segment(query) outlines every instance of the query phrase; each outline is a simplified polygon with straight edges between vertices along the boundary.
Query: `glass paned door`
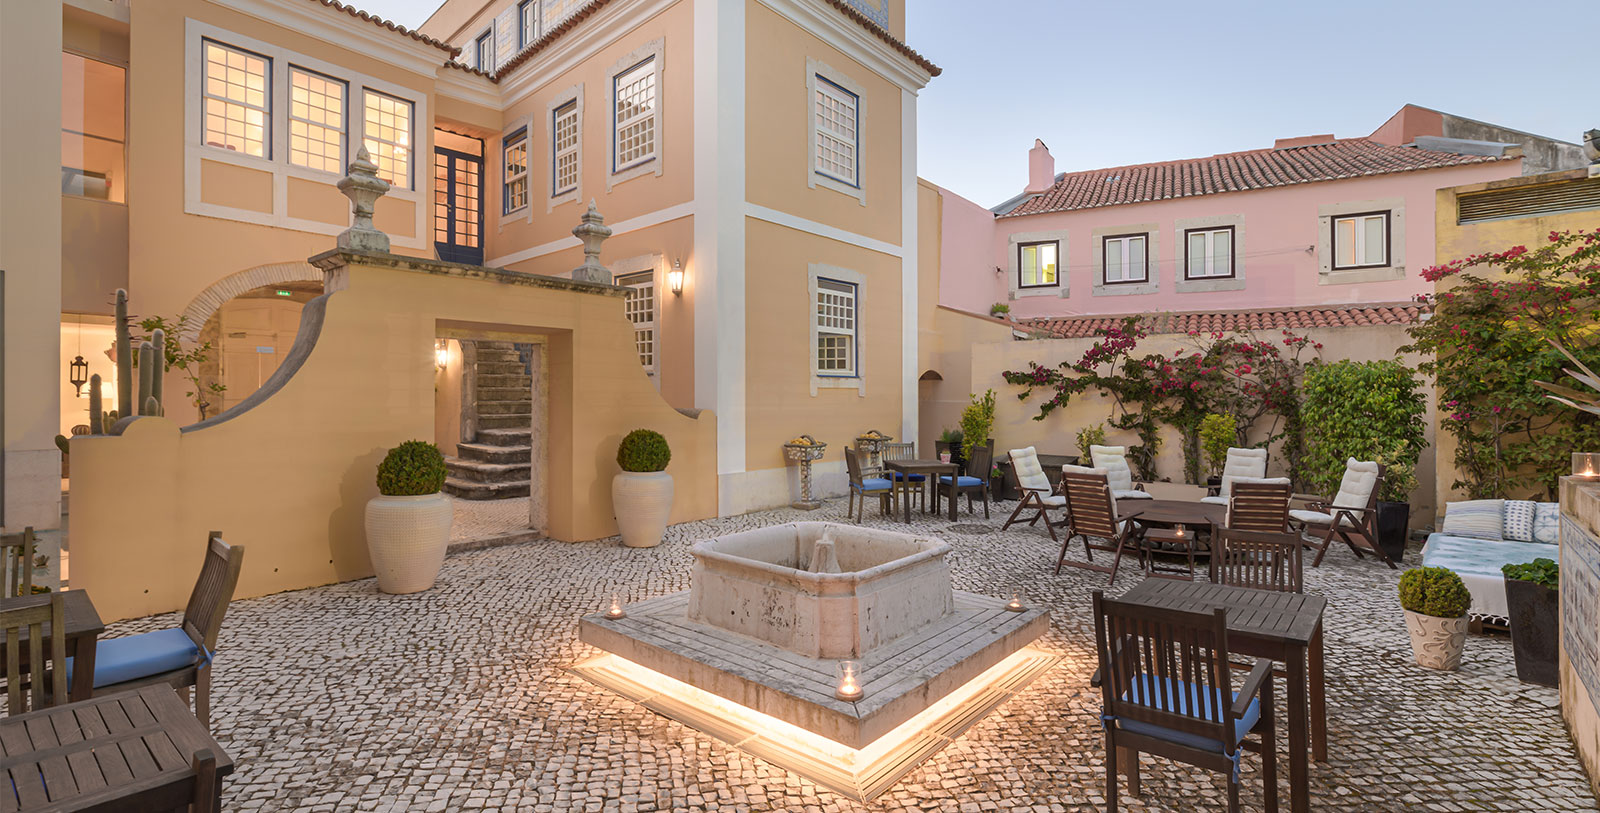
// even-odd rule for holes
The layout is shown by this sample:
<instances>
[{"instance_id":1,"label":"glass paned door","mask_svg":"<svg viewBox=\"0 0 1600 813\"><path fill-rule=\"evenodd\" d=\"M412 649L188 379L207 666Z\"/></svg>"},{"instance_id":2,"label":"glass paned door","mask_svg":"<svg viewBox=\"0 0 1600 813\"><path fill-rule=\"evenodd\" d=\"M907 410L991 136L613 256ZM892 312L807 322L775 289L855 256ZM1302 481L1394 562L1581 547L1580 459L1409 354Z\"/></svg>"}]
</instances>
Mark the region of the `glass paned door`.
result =
<instances>
[{"instance_id":1,"label":"glass paned door","mask_svg":"<svg viewBox=\"0 0 1600 813\"><path fill-rule=\"evenodd\" d=\"M434 166L434 236L438 257L446 261L481 265L484 260L482 240L483 192L483 157L436 146Z\"/></svg>"}]
</instances>

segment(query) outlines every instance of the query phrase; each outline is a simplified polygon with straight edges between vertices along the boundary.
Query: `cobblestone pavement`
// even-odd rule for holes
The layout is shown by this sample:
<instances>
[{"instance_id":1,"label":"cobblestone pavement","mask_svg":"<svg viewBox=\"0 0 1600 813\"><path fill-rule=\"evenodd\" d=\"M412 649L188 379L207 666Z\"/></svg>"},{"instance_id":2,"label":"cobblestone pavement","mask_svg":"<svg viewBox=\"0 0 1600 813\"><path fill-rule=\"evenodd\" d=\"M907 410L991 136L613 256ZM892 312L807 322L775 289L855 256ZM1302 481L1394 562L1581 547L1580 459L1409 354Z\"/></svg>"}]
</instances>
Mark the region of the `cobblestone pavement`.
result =
<instances>
[{"instance_id":1,"label":"cobblestone pavement","mask_svg":"<svg viewBox=\"0 0 1600 813\"><path fill-rule=\"evenodd\" d=\"M452 543L459 543L521 532L529 529L529 497L495 500L467 500L453 497L454 517L451 538Z\"/></svg>"},{"instance_id":2,"label":"cobblestone pavement","mask_svg":"<svg viewBox=\"0 0 1600 813\"><path fill-rule=\"evenodd\" d=\"M577 544L541 541L451 556L434 590L413 596L385 596L368 580L236 602L223 629L213 694L213 728L239 766L225 786L227 810L529 810L533 811L760 810L851 811L860 806L597 688L564 670L594 652L576 640L576 621L618 591L631 601L687 588L693 540L735 530L798 519L839 519L842 499L813 514L787 510L674 526L661 548L633 551L613 542ZM1460 673L1435 673L1414 665L1395 596L1396 573L1339 549L1308 575L1308 589L1330 597L1327 631L1331 762L1312 765L1312 802L1315 810L1594 810L1596 805L1560 720L1555 691L1517 683L1506 637L1471 637ZM1065 662L879 798L872 810L1057 811L1103 809L1103 754L1098 694L1087 685L1093 664L1088 595L1105 577L1085 571L1048 572L1056 549L1040 529L997 530L1010 504L986 521L965 516L958 525L920 516L915 529L950 541L957 588L1001 596L1015 584L1056 611L1042 646L1064 653ZM1222 778L1146 755L1143 797L1124 801L1129 810L1223 809ZM1258 759L1246 754L1246 807L1260 810ZM173 623L170 615L116 624L111 634L126 634ZM1130 567L1117 583L1117 593L1138 580ZM868 524L903 529L899 523L869 516ZM1280 767L1281 801L1287 803L1287 771Z\"/></svg>"}]
</instances>

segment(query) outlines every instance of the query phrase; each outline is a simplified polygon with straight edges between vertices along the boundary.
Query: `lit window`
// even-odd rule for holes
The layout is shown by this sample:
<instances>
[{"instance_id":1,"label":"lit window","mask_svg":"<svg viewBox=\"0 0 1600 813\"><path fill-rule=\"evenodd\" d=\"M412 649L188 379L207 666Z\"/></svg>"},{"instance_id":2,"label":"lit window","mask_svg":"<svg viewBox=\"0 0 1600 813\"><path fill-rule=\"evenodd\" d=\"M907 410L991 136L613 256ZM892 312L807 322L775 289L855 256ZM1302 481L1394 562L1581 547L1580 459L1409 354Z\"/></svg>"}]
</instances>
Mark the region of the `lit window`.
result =
<instances>
[{"instance_id":1,"label":"lit window","mask_svg":"<svg viewBox=\"0 0 1600 813\"><path fill-rule=\"evenodd\" d=\"M505 211L510 212L523 208L528 203L528 146L527 133L525 128L506 138L504 149L504 175L505 179L504 200Z\"/></svg>"},{"instance_id":2,"label":"lit window","mask_svg":"<svg viewBox=\"0 0 1600 813\"><path fill-rule=\"evenodd\" d=\"M268 123L270 116L269 74L270 61L264 57L206 40L204 44L205 66L205 85L203 90L205 143L210 146L231 150L258 157L268 157Z\"/></svg>"},{"instance_id":3,"label":"lit window","mask_svg":"<svg viewBox=\"0 0 1600 813\"><path fill-rule=\"evenodd\" d=\"M126 68L63 52L62 57L62 193L116 202L125 201L125 174Z\"/></svg>"},{"instance_id":4,"label":"lit window","mask_svg":"<svg viewBox=\"0 0 1600 813\"><path fill-rule=\"evenodd\" d=\"M1139 282L1145 282L1148 278L1147 253L1147 234L1108 237L1104 238L1104 284Z\"/></svg>"},{"instance_id":5,"label":"lit window","mask_svg":"<svg viewBox=\"0 0 1600 813\"><path fill-rule=\"evenodd\" d=\"M1233 276L1233 227L1217 229L1206 229L1190 230L1186 232L1186 254L1185 275L1187 279L1226 278Z\"/></svg>"},{"instance_id":6,"label":"lit window","mask_svg":"<svg viewBox=\"0 0 1600 813\"><path fill-rule=\"evenodd\" d=\"M656 128L657 94L654 56L615 77L614 84L614 122L615 126L614 153L615 158L614 171L619 171L654 159L656 152Z\"/></svg>"},{"instance_id":7,"label":"lit window","mask_svg":"<svg viewBox=\"0 0 1600 813\"><path fill-rule=\"evenodd\" d=\"M344 169L345 107L346 83L317 73L290 66L290 161L297 166L341 174Z\"/></svg>"},{"instance_id":8,"label":"lit window","mask_svg":"<svg viewBox=\"0 0 1600 813\"><path fill-rule=\"evenodd\" d=\"M520 42L519 48L524 48L536 40L538 36L538 18L539 4L534 0L522 0L518 7L518 18Z\"/></svg>"},{"instance_id":9,"label":"lit window","mask_svg":"<svg viewBox=\"0 0 1600 813\"><path fill-rule=\"evenodd\" d=\"M857 163L858 141L858 99L856 95L818 75L815 84L814 136L816 141L815 150L815 171L852 185L858 185Z\"/></svg>"},{"instance_id":10,"label":"lit window","mask_svg":"<svg viewBox=\"0 0 1600 813\"><path fill-rule=\"evenodd\" d=\"M1388 227L1390 212L1379 212L1333 218L1332 222L1334 259L1333 266L1335 270L1388 266L1389 262Z\"/></svg>"},{"instance_id":11,"label":"lit window","mask_svg":"<svg viewBox=\"0 0 1600 813\"><path fill-rule=\"evenodd\" d=\"M491 72L494 67L494 41L492 29L478 37L475 44L476 68L486 72Z\"/></svg>"},{"instance_id":12,"label":"lit window","mask_svg":"<svg viewBox=\"0 0 1600 813\"><path fill-rule=\"evenodd\" d=\"M1018 288L1024 288L1056 286L1058 282L1058 243L1054 241L1049 242L1027 243L1019 245Z\"/></svg>"},{"instance_id":13,"label":"lit window","mask_svg":"<svg viewBox=\"0 0 1600 813\"><path fill-rule=\"evenodd\" d=\"M365 145L378 167L378 176L398 188L410 188L410 144L412 108L410 103L369 89L365 91Z\"/></svg>"},{"instance_id":14,"label":"lit window","mask_svg":"<svg viewBox=\"0 0 1600 813\"><path fill-rule=\"evenodd\" d=\"M577 101L574 100L553 111L552 166L552 197L557 196L576 189L579 183L579 158L580 122Z\"/></svg>"},{"instance_id":15,"label":"lit window","mask_svg":"<svg viewBox=\"0 0 1600 813\"><path fill-rule=\"evenodd\" d=\"M856 369L856 285L819 277L817 281L816 308L817 347L815 363L817 375L854 376Z\"/></svg>"},{"instance_id":16,"label":"lit window","mask_svg":"<svg viewBox=\"0 0 1600 813\"><path fill-rule=\"evenodd\" d=\"M654 375L656 371L655 289L653 271L616 278L616 284L626 287L625 314L634 327L636 345L640 362L647 374Z\"/></svg>"}]
</instances>

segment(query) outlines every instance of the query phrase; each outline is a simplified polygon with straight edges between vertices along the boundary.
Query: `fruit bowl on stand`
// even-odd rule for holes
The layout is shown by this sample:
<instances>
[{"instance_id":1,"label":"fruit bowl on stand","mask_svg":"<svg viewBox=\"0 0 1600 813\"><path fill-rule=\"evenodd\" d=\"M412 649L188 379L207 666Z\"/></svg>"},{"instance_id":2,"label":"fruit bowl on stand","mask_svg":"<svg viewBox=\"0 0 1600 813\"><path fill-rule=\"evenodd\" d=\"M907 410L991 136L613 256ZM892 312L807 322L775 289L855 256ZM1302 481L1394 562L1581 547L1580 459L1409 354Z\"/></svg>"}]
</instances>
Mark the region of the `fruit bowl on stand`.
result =
<instances>
[{"instance_id":1,"label":"fruit bowl on stand","mask_svg":"<svg viewBox=\"0 0 1600 813\"><path fill-rule=\"evenodd\" d=\"M857 451L865 455L864 468L871 471L881 470L882 466L880 455L884 446L893 441L893 437L875 429L871 429L859 435L855 440Z\"/></svg>"},{"instance_id":2,"label":"fruit bowl on stand","mask_svg":"<svg viewBox=\"0 0 1600 813\"><path fill-rule=\"evenodd\" d=\"M800 498L790 506L802 510L814 510L821 507L821 502L813 498L811 491L811 463L824 457L827 444L815 440L812 436L803 434L785 443L784 448L786 458L797 462L800 468Z\"/></svg>"}]
</instances>

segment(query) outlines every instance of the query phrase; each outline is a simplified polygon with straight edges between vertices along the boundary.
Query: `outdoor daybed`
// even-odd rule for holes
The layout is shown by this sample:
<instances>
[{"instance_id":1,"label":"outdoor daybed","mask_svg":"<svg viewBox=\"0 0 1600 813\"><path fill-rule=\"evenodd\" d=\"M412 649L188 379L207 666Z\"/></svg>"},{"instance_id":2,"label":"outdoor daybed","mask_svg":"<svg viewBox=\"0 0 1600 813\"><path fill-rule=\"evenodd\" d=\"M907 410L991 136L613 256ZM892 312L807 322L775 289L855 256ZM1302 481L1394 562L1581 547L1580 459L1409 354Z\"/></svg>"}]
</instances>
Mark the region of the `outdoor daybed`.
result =
<instances>
[{"instance_id":1,"label":"outdoor daybed","mask_svg":"<svg viewBox=\"0 0 1600 813\"><path fill-rule=\"evenodd\" d=\"M1471 594L1470 619L1501 625L1508 624L1508 613L1501 567L1506 564L1530 562L1539 558L1558 560L1559 504L1504 500L1477 500L1447 504L1442 531L1431 534L1423 550L1422 565L1448 568L1459 575Z\"/></svg>"}]
</instances>

